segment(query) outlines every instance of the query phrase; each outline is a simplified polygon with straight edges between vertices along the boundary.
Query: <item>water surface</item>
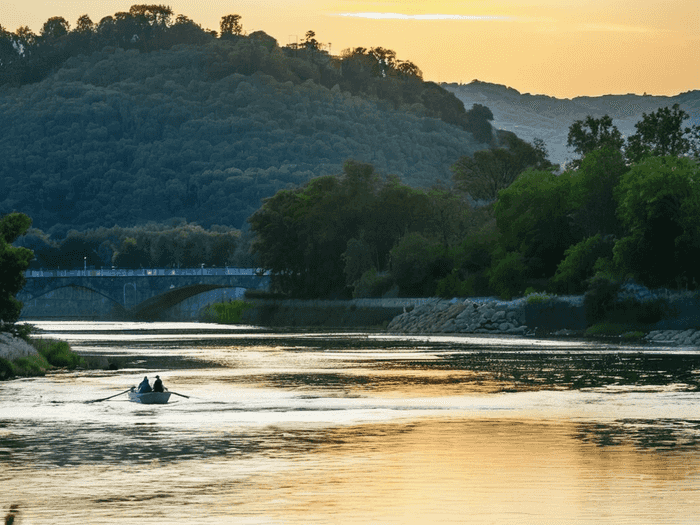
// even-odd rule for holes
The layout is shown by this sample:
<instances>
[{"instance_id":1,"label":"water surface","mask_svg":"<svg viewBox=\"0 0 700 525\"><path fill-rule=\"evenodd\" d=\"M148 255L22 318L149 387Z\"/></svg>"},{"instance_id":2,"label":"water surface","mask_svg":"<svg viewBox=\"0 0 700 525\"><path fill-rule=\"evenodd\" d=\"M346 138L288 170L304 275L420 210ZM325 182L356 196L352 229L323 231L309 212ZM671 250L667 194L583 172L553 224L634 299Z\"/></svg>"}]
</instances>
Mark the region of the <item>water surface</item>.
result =
<instances>
[{"instance_id":1,"label":"water surface","mask_svg":"<svg viewBox=\"0 0 700 525\"><path fill-rule=\"evenodd\" d=\"M106 369L53 373L44 377L0 383L0 512L19 503L21 523L357 523L695 523L700 492L700 418L697 414L700 353L695 348L673 349L495 337L409 337L346 333L288 333L202 324L134 323L37 323L46 335L69 340L74 349ZM167 406L148 406L129 402L124 395L96 403L85 402L117 394L157 373L174 393Z\"/></svg>"}]
</instances>

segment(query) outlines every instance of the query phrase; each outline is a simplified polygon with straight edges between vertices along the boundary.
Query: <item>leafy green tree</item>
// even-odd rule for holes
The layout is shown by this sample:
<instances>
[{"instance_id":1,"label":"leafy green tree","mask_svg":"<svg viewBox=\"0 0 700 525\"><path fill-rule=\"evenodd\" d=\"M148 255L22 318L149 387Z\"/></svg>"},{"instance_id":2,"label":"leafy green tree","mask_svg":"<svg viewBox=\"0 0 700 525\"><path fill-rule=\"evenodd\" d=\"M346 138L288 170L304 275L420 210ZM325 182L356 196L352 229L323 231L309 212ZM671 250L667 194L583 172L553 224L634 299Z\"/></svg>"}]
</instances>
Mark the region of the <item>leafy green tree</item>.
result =
<instances>
[{"instance_id":1,"label":"leafy green tree","mask_svg":"<svg viewBox=\"0 0 700 525\"><path fill-rule=\"evenodd\" d=\"M452 266L446 259L444 249L439 242L428 238L417 232L406 234L391 251L391 275L398 286L400 295L406 297L419 297L434 294L438 281L450 273Z\"/></svg>"},{"instance_id":2,"label":"leafy green tree","mask_svg":"<svg viewBox=\"0 0 700 525\"><path fill-rule=\"evenodd\" d=\"M549 171L527 170L520 175L512 185L501 191L494 207L494 213L500 234L499 243L502 253L519 252L524 256L525 265L533 278L552 277L566 250L576 239L569 217L571 210L570 201L571 177L566 174L559 176Z\"/></svg>"},{"instance_id":3,"label":"leafy green tree","mask_svg":"<svg viewBox=\"0 0 700 525\"><path fill-rule=\"evenodd\" d=\"M31 218L21 213L11 213L0 218L0 330L11 330L21 313L22 303L15 298L16 294L21 291L26 281L24 274L33 256L33 252L27 248L11 246L13 242L27 231L31 224Z\"/></svg>"},{"instance_id":4,"label":"leafy green tree","mask_svg":"<svg viewBox=\"0 0 700 525\"><path fill-rule=\"evenodd\" d=\"M649 114L643 113L642 118L635 126L637 132L629 137L625 152L628 161L635 164L648 156L682 156L692 152L694 144L692 127L683 127L683 122L690 116L675 103L671 108L666 107L660 108L655 112Z\"/></svg>"},{"instance_id":5,"label":"leafy green tree","mask_svg":"<svg viewBox=\"0 0 700 525\"><path fill-rule=\"evenodd\" d=\"M488 271L489 285L502 299L510 299L516 295L522 294L529 271L522 254L518 252L508 252L503 256L494 261L494 266Z\"/></svg>"},{"instance_id":6,"label":"leafy green tree","mask_svg":"<svg viewBox=\"0 0 700 525\"><path fill-rule=\"evenodd\" d=\"M573 294L579 294L585 292L587 288L587 282L595 273L596 264L599 259L612 259L612 252L614 244L612 238L603 238L599 233L569 247L565 252L565 257L558 266L555 274L550 281L551 290L558 293Z\"/></svg>"},{"instance_id":7,"label":"leafy green tree","mask_svg":"<svg viewBox=\"0 0 700 525\"><path fill-rule=\"evenodd\" d=\"M569 128L567 139L567 146L572 148L579 155L579 159L576 159L571 163L574 168L578 167L584 157L594 150L602 148L609 148L620 151L624 144L624 140L619 130L613 125L612 118L608 115L598 118L589 115L583 120L575 121Z\"/></svg>"},{"instance_id":8,"label":"leafy green tree","mask_svg":"<svg viewBox=\"0 0 700 525\"><path fill-rule=\"evenodd\" d=\"M572 186L571 190L572 212L571 216L575 229L581 232L582 237L590 237L599 233L603 235L618 235L622 233L619 219L616 214L617 206L617 201L615 197L615 189L619 183L620 179L629 169L622 153L619 149L604 146L589 152L581 161L578 169L566 174L571 178Z\"/></svg>"},{"instance_id":9,"label":"leafy green tree","mask_svg":"<svg viewBox=\"0 0 700 525\"><path fill-rule=\"evenodd\" d=\"M619 202L618 213L628 234L617 243L614 249L614 259L617 266L625 273L631 273L644 284L651 287L665 286L672 287L688 286L696 289L700 280L700 268L697 263L700 257L700 190L697 183L700 177L700 165L690 159L671 156L661 157L650 157L630 169L622 178L617 191Z\"/></svg>"}]
</instances>

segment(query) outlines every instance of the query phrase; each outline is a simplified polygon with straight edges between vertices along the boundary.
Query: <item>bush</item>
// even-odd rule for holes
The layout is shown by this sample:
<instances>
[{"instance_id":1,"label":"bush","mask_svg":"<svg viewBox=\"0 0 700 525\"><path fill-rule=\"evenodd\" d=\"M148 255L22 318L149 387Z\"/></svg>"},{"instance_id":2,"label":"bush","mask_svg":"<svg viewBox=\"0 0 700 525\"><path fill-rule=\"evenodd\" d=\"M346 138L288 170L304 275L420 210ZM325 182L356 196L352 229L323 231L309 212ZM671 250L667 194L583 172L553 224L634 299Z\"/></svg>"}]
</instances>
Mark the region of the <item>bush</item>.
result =
<instances>
[{"instance_id":1,"label":"bush","mask_svg":"<svg viewBox=\"0 0 700 525\"><path fill-rule=\"evenodd\" d=\"M0 358L0 380L6 380L14 376L14 369L10 361L4 358Z\"/></svg>"},{"instance_id":2,"label":"bush","mask_svg":"<svg viewBox=\"0 0 700 525\"><path fill-rule=\"evenodd\" d=\"M207 307L204 314L204 318L209 321L212 322L224 324L235 324L240 323L245 310L253 308L252 304L242 300L235 300L225 303L215 303Z\"/></svg>"},{"instance_id":3,"label":"bush","mask_svg":"<svg viewBox=\"0 0 700 525\"><path fill-rule=\"evenodd\" d=\"M44 339L33 339L31 342L37 350L46 360L50 365L61 368L73 369L82 364L83 362L82 358L70 349L69 344L63 341Z\"/></svg>"},{"instance_id":4,"label":"bush","mask_svg":"<svg viewBox=\"0 0 700 525\"><path fill-rule=\"evenodd\" d=\"M355 283L353 293L353 298L372 298L381 297L390 290L393 284L393 280L389 274L377 272L373 267L363 273L359 279Z\"/></svg>"},{"instance_id":5,"label":"bush","mask_svg":"<svg viewBox=\"0 0 700 525\"><path fill-rule=\"evenodd\" d=\"M622 284L618 280L613 280L605 276L598 274L590 281L588 290L584 293L584 310L587 323L590 325L604 321L608 315L613 309Z\"/></svg>"},{"instance_id":6,"label":"bush","mask_svg":"<svg viewBox=\"0 0 700 525\"><path fill-rule=\"evenodd\" d=\"M470 280L463 281L459 278L457 269L454 269L449 275L438 281L436 291L436 295L443 298L462 297L469 297L474 295L474 289Z\"/></svg>"},{"instance_id":7,"label":"bush","mask_svg":"<svg viewBox=\"0 0 700 525\"><path fill-rule=\"evenodd\" d=\"M34 355L16 359L11 363L14 370L14 375L19 376L43 376L51 366L45 357L41 355Z\"/></svg>"},{"instance_id":8,"label":"bush","mask_svg":"<svg viewBox=\"0 0 700 525\"><path fill-rule=\"evenodd\" d=\"M548 302L552 300L551 296L545 293L535 292L526 293L526 300L527 304L542 304ZM532 289L527 289L530 290Z\"/></svg>"}]
</instances>

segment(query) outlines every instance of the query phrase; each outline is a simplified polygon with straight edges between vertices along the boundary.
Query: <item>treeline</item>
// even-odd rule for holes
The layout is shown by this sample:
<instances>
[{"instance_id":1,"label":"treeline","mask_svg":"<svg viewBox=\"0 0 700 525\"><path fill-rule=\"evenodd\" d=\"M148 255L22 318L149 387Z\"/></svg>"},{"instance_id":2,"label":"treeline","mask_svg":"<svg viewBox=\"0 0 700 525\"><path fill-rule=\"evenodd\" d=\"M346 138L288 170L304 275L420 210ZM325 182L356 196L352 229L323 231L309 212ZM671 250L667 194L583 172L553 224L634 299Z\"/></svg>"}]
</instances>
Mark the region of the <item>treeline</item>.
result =
<instances>
[{"instance_id":1,"label":"treeline","mask_svg":"<svg viewBox=\"0 0 700 525\"><path fill-rule=\"evenodd\" d=\"M400 60L393 50L380 47L369 48L357 47L344 50L340 56L332 56L324 49L325 45L315 39L315 31L308 31L300 44L291 44L280 48L275 39L258 30L246 38L240 15L232 14L221 17L219 32L203 28L184 15L175 14L170 7L163 5L132 5L128 12L118 12L95 23L87 14L80 16L72 29L69 21L60 16L51 17L43 25L38 35L23 25L13 33L0 26L0 84L22 85L39 81L60 68L69 58L89 54L109 48L150 52L170 49L179 45L207 45L218 39L238 45L221 49L219 57L209 56L206 72L209 80L218 80L234 73L249 75L260 72L273 76L277 81L298 83L311 80L330 89L337 84L341 90L387 101L395 108L417 104L431 116L437 117L473 132L480 142L490 142L491 129L487 121L493 118L488 109L478 105L468 113L461 102L450 92L431 82L423 82L421 68L407 60Z\"/></svg>"},{"instance_id":2,"label":"treeline","mask_svg":"<svg viewBox=\"0 0 700 525\"><path fill-rule=\"evenodd\" d=\"M347 163L341 177L320 177L297 189L280 191L249 219L255 237L253 247L261 266L272 271L273 284L279 292L298 297L362 297L395 294L402 296L467 296L498 295L506 299L532 290L564 294L597 293L614 302L615 286L630 276L646 286L697 289L700 283L700 199L697 128L682 127L687 115L676 106L642 116L635 133L625 141L607 117L574 122L570 129L569 144L580 156L575 167L557 175L541 146L514 141L510 148L461 160L454 165L455 189L415 190L391 178L381 180L369 164ZM496 187L496 192L477 193L481 198L495 197L488 205L473 207L466 191Z\"/></svg>"},{"instance_id":3,"label":"treeline","mask_svg":"<svg viewBox=\"0 0 700 525\"><path fill-rule=\"evenodd\" d=\"M58 240L51 238L41 230L31 228L14 242L15 246L31 249L35 255L28 267L34 269L81 269L86 266L92 268L129 268L198 267L203 264L208 267L217 266L255 267L254 260L250 253L250 235L229 227L214 226L209 229L177 219L167 224L150 223L136 227L115 227L81 231L71 230L65 238Z\"/></svg>"},{"instance_id":4,"label":"treeline","mask_svg":"<svg viewBox=\"0 0 700 525\"><path fill-rule=\"evenodd\" d=\"M313 49L283 49L264 34L215 39L209 35L206 42L143 53L136 48L106 47L99 51L67 58L60 69L39 83L0 87L0 120L5 124L0 141L0 179L5 190L0 198L0 214L20 210L33 218L34 226L60 238L70 230L164 222L175 216L209 227L213 224L227 224L240 229L265 197L318 176L339 172L347 158L369 163L385 173L394 173L411 186L428 187L438 181L450 184L449 167L460 157L488 147L474 138L474 134L434 116L464 115L480 123L492 142L489 109L477 106L467 113L452 94L414 76L388 74L386 70L353 88L359 95L346 91L343 82L331 84L321 72L330 67L342 79L353 68L333 66L335 58ZM377 85L405 88L398 111L391 101L372 95ZM346 60L364 62L372 53L353 51ZM406 94L415 88L414 99Z\"/></svg>"}]
</instances>

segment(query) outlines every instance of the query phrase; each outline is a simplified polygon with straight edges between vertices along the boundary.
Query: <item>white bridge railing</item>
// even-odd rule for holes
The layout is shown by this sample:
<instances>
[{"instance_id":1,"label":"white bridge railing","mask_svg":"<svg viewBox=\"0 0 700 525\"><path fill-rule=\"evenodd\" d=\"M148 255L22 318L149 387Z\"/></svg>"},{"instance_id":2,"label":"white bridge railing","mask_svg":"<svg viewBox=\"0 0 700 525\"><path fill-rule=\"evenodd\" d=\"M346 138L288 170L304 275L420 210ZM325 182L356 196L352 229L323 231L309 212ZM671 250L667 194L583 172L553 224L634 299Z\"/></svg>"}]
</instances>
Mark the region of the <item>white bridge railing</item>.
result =
<instances>
[{"instance_id":1,"label":"white bridge railing","mask_svg":"<svg viewBox=\"0 0 700 525\"><path fill-rule=\"evenodd\" d=\"M236 268L232 267L218 268L180 268L176 269L170 268L146 269L95 269L73 270L27 270L24 276L28 278L71 277L118 277L161 276L195 276L200 275L219 276L223 275L238 276L268 276L270 272L265 272L261 269L253 268Z\"/></svg>"}]
</instances>

